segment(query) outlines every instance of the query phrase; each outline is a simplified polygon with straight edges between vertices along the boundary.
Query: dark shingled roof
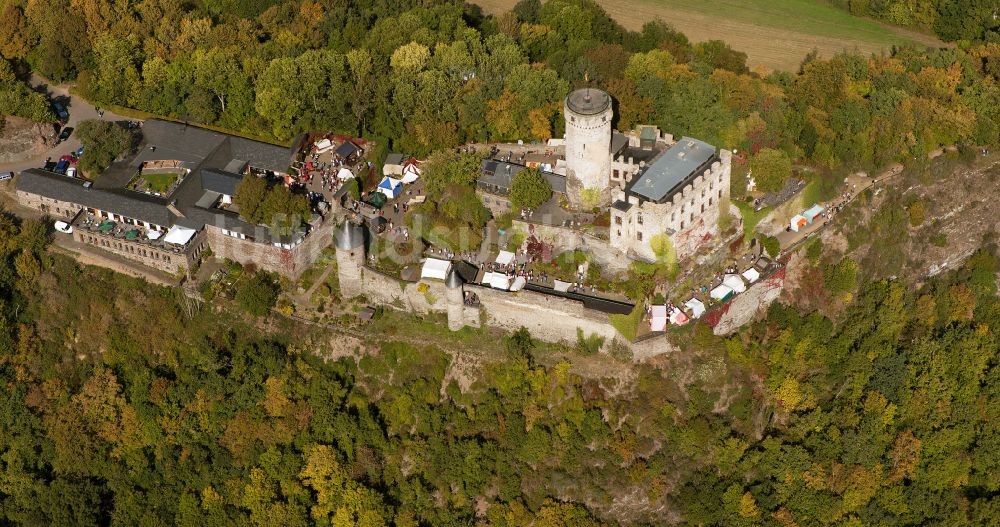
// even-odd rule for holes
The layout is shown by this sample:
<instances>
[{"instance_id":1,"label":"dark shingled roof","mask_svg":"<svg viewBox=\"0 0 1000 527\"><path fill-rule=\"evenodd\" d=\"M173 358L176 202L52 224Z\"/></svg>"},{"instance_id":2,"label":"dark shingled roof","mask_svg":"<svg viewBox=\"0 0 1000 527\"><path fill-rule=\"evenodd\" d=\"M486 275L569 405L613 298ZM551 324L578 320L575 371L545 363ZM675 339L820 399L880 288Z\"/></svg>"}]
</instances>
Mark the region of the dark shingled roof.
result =
<instances>
[{"instance_id":1,"label":"dark shingled roof","mask_svg":"<svg viewBox=\"0 0 1000 527\"><path fill-rule=\"evenodd\" d=\"M161 226L170 226L176 217L166 207L167 202L163 199L122 189L106 189L86 188L82 180L71 178L39 169L29 169L20 173L16 185L17 190L48 197L110 212Z\"/></svg>"},{"instance_id":2,"label":"dark shingled roof","mask_svg":"<svg viewBox=\"0 0 1000 527\"><path fill-rule=\"evenodd\" d=\"M627 189L628 193L652 202L663 203L671 197L693 178L702 173L717 159L715 147L697 139L684 137L659 157L641 173L633 177Z\"/></svg>"},{"instance_id":3,"label":"dark shingled roof","mask_svg":"<svg viewBox=\"0 0 1000 527\"><path fill-rule=\"evenodd\" d=\"M359 153L362 149L350 141L345 141L338 146L335 150L335 154L344 159L346 159L352 155Z\"/></svg>"},{"instance_id":4,"label":"dark shingled roof","mask_svg":"<svg viewBox=\"0 0 1000 527\"><path fill-rule=\"evenodd\" d=\"M509 191L511 186L513 177L521 171L528 168L522 165L490 159L484 159L481 165L481 173L477 182L483 185L497 187ZM549 172L543 171L541 173L545 179L549 182L553 192L566 193L566 180L565 176Z\"/></svg>"},{"instance_id":5,"label":"dark shingled roof","mask_svg":"<svg viewBox=\"0 0 1000 527\"><path fill-rule=\"evenodd\" d=\"M236 192L236 188L243 178L241 175L214 169L203 169L201 172L201 189L211 191L230 196L234 196Z\"/></svg>"}]
</instances>

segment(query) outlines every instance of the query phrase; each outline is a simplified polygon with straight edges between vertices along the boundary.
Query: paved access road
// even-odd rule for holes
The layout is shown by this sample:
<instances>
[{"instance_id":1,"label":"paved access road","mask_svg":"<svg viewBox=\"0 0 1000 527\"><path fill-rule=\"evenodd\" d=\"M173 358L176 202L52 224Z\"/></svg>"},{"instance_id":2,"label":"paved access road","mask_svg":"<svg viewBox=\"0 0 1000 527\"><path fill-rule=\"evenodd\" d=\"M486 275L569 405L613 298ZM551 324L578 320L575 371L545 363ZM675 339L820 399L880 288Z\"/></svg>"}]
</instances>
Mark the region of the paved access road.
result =
<instances>
[{"instance_id":1,"label":"paved access road","mask_svg":"<svg viewBox=\"0 0 1000 527\"><path fill-rule=\"evenodd\" d=\"M66 126L76 128L80 121L99 118L96 108L81 97L69 93L69 85L52 85L45 79L37 75L31 75L30 84L37 89L44 89L52 100L56 98L69 101L66 108L69 114L69 120ZM43 166L46 158L50 157L54 160L77 150L81 145L74 132L70 138L47 151L33 158L12 163L0 164L0 172L12 171L17 172L30 168L37 168ZM129 119L106 111L102 119L116 121Z\"/></svg>"}]
</instances>

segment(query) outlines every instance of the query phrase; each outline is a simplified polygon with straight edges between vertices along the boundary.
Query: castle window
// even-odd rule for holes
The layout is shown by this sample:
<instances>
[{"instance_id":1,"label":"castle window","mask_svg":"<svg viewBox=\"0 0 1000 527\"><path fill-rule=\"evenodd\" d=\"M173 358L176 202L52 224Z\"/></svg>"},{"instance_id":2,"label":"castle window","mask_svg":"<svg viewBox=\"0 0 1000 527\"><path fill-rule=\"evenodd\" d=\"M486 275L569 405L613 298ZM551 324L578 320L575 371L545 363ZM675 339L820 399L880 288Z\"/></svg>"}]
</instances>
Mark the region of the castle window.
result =
<instances>
[{"instance_id":1,"label":"castle window","mask_svg":"<svg viewBox=\"0 0 1000 527\"><path fill-rule=\"evenodd\" d=\"M575 123L575 116L570 116L570 121Z\"/></svg>"},{"instance_id":2,"label":"castle window","mask_svg":"<svg viewBox=\"0 0 1000 527\"><path fill-rule=\"evenodd\" d=\"M622 225L622 217L617 215L616 214L615 219L616 225Z\"/></svg>"},{"instance_id":3,"label":"castle window","mask_svg":"<svg viewBox=\"0 0 1000 527\"><path fill-rule=\"evenodd\" d=\"M672 213L671 216L671 222L674 222L676 219L676 213Z\"/></svg>"},{"instance_id":4,"label":"castle window","mask_svg":"<svg viewBox=\"0 0 1000 527\"><path fill-rule=\"evenodd\" d=\"M637 232L636 236L638 241L642 241L642 232Z\"/></svg>"},{"instance_id":5,"label":"castle window","mask_svg":"<svg viewBox=\"0 0 1000 527\"><path fill-rule=\"evenodd\" d=\"M617 236L620 237L621 237L621 231L619 230L617 230Z\"/></svg>"},{"instance_id":6,"label":"castle window","mask_svg":"<svg viewBox=\"0 0 1000 527\"><path fill-rule=\"evenodd\" d=\"M721 188L718 192L718 196L721 200L722 194L722 190Z\"/></svg>"},{"instance_id":7,"label":"castle window","mask_svg":"<svg viewBox=\"0 0 1000 527\"><path fill-rule=\"evenodd\" d=\"M709 206L713 205L713 199L714 198L710 197L708 202Z\"/></svg>"},{"instance_id":8,"label":"castle window","mask_svg":"<svg viewBox=\"0 0 1000 527\"><path fill-rule=\"evenodd\" d=\"M705 211L705 206L703 203L701 206L701 212L704 213Z\"/></svg>"},{"instance_id":9,"label":"castle window","mask_svg":"<svg viewBox=\"0 0 1000 527\"><path fill-rule=\"evenodd\" d=\"M690 215L689 219L693 222L694 221L693 217L694 217L693 211Z\"/></svg>"},{"instance_id":10,"label":"castle window","mask_svg":"<svg viewBox=\"0 0 1000 527\"><path fill-rule=\"evenodd\" d=\"M705 196L705 189L702 189L701 192L701 197L704 198Z\"/></svg>"},{"instance_id":11,"label":"castle window","mask_svg":"<svg viewBox=\"0 0 1000 527\"><path fill-rule=\"evenodd\" d=\"M684 229L684 225L685 225L684 221L681 221L680 225L680 229L682 230Z\"/></svg>"},{"instance_id":12,"label":"castle window","mask_svg":"<svg viewBox=\"0 0 1000 527\"><path fill-rule=\"evenodd\" d=\"M640 225L644 224L643 223L643 218L641 214L637 215L637 223Z\"/></svg>"}]
</instances>

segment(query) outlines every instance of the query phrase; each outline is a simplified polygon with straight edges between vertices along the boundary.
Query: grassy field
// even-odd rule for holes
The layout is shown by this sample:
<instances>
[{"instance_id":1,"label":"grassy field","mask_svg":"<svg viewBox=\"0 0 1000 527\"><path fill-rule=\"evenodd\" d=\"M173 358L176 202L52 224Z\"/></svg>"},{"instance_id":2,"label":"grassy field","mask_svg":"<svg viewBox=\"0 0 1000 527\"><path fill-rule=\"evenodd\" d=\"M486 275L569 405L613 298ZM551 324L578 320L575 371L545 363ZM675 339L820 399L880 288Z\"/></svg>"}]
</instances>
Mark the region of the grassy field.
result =
<instances>
[{"instance_id":1,"label":"grassy field","mask_svg":"<svg viewBox=\"0 0 1000 527\"><path fill-rule=\"evenodd\" d=\"M824 57L845 49L856 49L867 54L890 49L893 44L915 43L941 46L941 42L924 34L884 25L871 20L856 17L815 0L596 0L611 16L628 29L637 30L647 21L661 18L695 41L722 39L736 49L747 53L750 66L791 71L797 69L804 56L814 48ZM516 0L473 0L488 13L502 13L516 4Z\"/></svg>"}]
</instances>

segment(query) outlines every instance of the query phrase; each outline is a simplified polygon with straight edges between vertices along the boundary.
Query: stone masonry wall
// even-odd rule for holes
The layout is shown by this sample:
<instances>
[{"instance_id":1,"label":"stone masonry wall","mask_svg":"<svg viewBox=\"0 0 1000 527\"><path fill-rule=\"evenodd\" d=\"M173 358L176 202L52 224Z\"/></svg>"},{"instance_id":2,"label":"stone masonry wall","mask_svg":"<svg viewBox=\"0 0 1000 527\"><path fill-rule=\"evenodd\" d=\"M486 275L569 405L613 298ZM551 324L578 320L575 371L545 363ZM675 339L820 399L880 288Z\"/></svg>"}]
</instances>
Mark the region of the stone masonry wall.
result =
<instances>
[{"instance_id":1,"label":"stone masonry wall","mask_svg":"<svg viewBox=\"0 0 1000 527\"><path fill-rule=\"evenodd\" d=\"M610 322L606 314L583 307L582 303L562 298L524 290L514 293L471 285L466 285L467 290L475 292L479 297L484 310L487 325L513 331L523 327L527 328L534 337L551 342L565 341L569 343L575 343L577 339L577 328L582 329L585 335L597 334L605 337L605 346L609 345L615 338L624 341Z\"/></svg>"},{"instance_id":2,"label":"stone masonry wall","mask_svg":"<svg viewBox=\"0 0 1000 527\"><path fill-rule=\"evenodd\" d=\"M211 225L205 227L210 245L215 256L219 258L227 258L242 264L253 264L262 269L294 278L306 270L319 255L322 250L330 245L333 238L334 220L328 220L323 224L311 231L298 246L288 249L248 240L244 240L223 234L221 228Z\"/></svg>"}]
</instances>

